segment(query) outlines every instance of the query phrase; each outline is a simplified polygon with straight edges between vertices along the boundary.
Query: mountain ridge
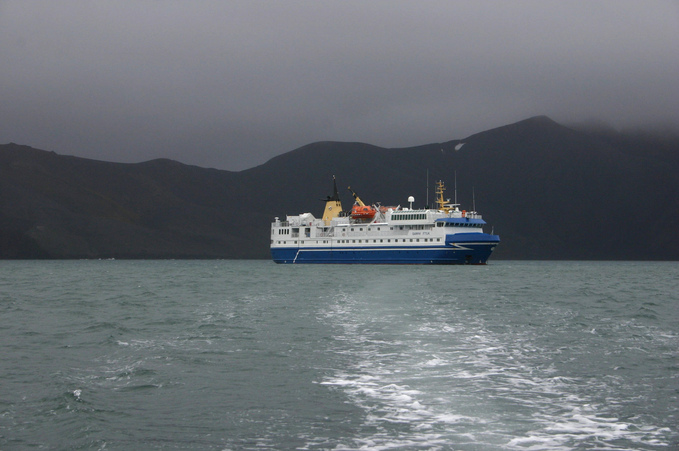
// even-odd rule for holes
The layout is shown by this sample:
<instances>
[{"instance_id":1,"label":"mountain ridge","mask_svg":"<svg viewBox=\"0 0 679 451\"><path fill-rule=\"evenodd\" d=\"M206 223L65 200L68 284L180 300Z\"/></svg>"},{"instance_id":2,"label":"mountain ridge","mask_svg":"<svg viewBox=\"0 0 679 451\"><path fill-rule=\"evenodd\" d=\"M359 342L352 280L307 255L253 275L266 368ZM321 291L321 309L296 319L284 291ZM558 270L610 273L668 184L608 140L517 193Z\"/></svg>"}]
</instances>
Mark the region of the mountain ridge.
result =
<instances>
[{"instance_id":1,"label":"mountain ridge","mask_svg":"<svg viewBox=\"0 0 679 451\"><path fill-rule=\"evenodd\" d=\"M332 177L336 175L345 210L349 208L352 200L345 187L350 185L366 202L405 206L408 195L416 196L416 207L433 202L433 182L442 179L451 188L457 179L458 199L470 209L473 197L480 212L502 240L493 258L530 259L584 259L679 260L679 241L675 232L679 223L679 138L625 134L608 129L586 130L564 126L545 116L538 116L459 139L404 148L385 148L365 143L323 141L309 144L273 158L260 166L237 172L198 167L163 158L137 163L113 163L62 155L13 143L0 145L0 258L268 258L269 225L274 217L309 211L319 217L323 199L330 193Z\"/></svg>"}]
</instances>

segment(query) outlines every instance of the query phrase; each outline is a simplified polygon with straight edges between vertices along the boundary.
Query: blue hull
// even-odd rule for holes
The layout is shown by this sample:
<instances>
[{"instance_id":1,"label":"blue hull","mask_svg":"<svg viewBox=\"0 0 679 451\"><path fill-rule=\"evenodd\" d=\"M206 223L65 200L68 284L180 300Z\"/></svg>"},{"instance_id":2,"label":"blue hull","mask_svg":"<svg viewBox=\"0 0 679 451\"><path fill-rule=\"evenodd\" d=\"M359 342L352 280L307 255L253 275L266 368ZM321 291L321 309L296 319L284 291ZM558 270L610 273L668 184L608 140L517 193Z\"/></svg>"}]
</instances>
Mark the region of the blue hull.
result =
<instances>
[{"instance_id":1,"label":"blue hull","mask_svg":"<svg viewBox=\"0 0 679 451\"><path fill-rule=\"evenodd\" d=\"M271 248L271 254L274 262L291 264L296 263L373 264L485 264L490 256L494 248L499 242L499 236L481 233L448 235L445 246L423 246L401 247L392 246L382 247L345 247L341 248L321 247L297 247Z\"/></svg>"}]
</instances>

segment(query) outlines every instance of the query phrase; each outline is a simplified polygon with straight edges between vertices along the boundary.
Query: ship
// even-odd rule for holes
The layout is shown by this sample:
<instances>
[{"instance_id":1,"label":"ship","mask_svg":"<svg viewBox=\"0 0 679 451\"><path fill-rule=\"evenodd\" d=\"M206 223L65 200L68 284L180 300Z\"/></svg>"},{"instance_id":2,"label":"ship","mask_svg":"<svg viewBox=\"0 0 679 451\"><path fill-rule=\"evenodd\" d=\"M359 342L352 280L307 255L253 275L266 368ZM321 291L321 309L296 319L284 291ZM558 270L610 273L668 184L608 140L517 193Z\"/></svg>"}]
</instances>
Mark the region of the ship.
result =
<instances>
[{"instance_id":1,"label":"ship","mask_svg":"<svg viewBox=\"0 0 679 451\"><path fill-rule=\"evenodd\" d=\"M408 197L408 207L395 206L387 207L378 204L366 205L356 193L349 187L354 200L351 210L344 211L341 204L336 180L333 176L334 193L325 200L325 208L321 218L316 218L311 212L287 217L283 221L277 216L271 224L271 255L274 262L284 264L312 263L327 264L468 264L481 265L485 264L500 241L499 235L485 233L483 228L486 223L476 211L461 210L459 204L444 198L445 186L442 180L435 183L436 208L413 209L413 196Z\"/></svg>"}]
</instances>

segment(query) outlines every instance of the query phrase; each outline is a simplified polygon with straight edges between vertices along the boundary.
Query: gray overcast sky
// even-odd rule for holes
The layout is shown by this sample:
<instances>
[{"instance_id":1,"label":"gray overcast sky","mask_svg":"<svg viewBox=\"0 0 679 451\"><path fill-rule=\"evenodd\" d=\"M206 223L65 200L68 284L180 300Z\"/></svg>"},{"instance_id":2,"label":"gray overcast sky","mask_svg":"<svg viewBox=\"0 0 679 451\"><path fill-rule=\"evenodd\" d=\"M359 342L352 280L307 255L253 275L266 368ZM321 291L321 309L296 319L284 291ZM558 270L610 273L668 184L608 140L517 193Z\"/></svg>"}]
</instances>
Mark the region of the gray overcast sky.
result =
<instances>
[{"instance_id":1,"label":"gray overcast sky","mask_svg":"<svg viewBox=\"0 0 679 451\"><path fill-rule=\"evenodd\" d=\"M14 142L60 153L110 161L135 162L164 157L199 166L238 170L264 163L269 158L319 140L360 141L387 147L402 147L463 138L477 132L543 113L562 123L599 119L618 127L653 124L676 126L679 122L679 0L462 1L354 1L164 0L66 1L0 0L0 143Z\"/></svg>"}]
</instances>

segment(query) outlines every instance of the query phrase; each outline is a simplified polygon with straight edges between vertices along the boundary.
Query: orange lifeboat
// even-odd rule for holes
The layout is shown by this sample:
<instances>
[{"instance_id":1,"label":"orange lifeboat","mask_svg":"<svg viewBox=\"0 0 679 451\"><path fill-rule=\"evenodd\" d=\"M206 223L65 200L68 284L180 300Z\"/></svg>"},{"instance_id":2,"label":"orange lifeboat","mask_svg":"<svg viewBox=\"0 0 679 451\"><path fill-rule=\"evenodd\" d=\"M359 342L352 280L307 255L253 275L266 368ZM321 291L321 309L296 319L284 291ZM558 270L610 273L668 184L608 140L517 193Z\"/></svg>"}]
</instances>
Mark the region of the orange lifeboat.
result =
<instances>
[{"instance_id":1,"label":"orange lifeboat","mask_svg":"<svg viewBox=\"0 0 679 451\"><path fill-rule=\"evenodd\" d=\"M359 205L353 205L351 212L351 219L373 219L377 211L373 206Z\"/></svg>"}]
</instances>

